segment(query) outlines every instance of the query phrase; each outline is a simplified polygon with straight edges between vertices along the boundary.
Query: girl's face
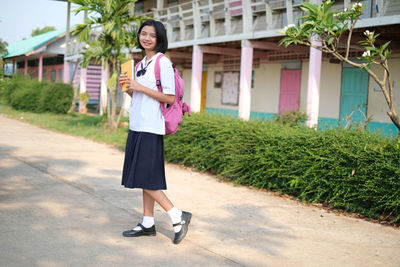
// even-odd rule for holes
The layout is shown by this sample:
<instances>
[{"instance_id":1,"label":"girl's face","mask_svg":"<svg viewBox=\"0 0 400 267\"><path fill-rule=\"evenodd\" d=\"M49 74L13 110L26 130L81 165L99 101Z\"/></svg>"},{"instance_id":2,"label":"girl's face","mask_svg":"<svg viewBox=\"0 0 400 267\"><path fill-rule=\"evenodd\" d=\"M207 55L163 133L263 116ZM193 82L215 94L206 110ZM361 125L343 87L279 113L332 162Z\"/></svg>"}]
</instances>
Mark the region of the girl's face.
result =
<instances>
[{"instance_id":1,"label":"girl's face","mask_svg":"<svg viewBox=\"0 0 400 267\"><path fill-rule=\"evenodd\" d=\"M140 43L142 47L146 50L154 50L154 49L156 45L157 38L156 33L154 26L144 26L141 31L139 37Z\"/></svg>"}]
</instances>

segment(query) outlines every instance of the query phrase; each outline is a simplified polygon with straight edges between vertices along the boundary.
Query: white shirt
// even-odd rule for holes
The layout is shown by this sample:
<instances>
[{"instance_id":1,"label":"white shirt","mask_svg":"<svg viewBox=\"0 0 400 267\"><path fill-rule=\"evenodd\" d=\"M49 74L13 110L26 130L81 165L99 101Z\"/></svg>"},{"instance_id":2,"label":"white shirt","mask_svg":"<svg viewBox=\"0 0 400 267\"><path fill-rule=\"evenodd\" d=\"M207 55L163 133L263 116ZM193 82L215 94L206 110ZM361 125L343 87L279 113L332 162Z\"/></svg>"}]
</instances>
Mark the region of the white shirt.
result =
<instances>
[{"instance_id":1,"label":"white shirt","mask_svg":"<svg viewBox=\"0 0 400 267\"><path fill-rule=\"evenodd\" d=\"M132 97L132 101L129 112L129 129L134 131L147 132L161 135L165 135L165 122L161 112L160 102L153 98L141 92L134 91ZM171 61L164 55L160 60L160 76L163 93L170 95L175 95L175 87L174 72ZM142 85L158 92L154 70L156 58L162 53L156 53L146 65L146 57L141 61L146 71L146 73L137 78L137 72L143 68L140 64L137 70L135 68L135 80Z\"/></svg>"}]
</instances>

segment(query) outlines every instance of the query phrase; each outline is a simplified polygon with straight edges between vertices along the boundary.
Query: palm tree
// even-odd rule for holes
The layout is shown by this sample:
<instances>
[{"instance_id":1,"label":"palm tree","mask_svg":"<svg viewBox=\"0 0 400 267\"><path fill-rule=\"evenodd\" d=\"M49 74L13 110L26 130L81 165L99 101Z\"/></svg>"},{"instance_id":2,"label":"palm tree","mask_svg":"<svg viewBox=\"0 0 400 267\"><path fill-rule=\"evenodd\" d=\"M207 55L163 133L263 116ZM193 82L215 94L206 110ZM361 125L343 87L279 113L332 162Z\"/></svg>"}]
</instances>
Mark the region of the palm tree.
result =
<instances>
[{"instance_id":1,"label":"palm tree","mask_svg":"<svg viewBox=\"0 0 400 267\"><path fill-rule=\"evenodd\" d=\"M78 41L85 42L89 45L82 52L83 58L82 67L86 67L91 62L95 62L99 64L103 60L109 64L111 76L108 82L108 95L111 99L111 103L107 102L107 112L108 124L111 129L115 129L118 127L120 115L116 121L116 105L117 83L121 62L125 61L124 49L132 50L137 44L137 27L146 17L136 16L132 15L132 11L137 0L70 0L70 2L81 6L73 11L77 14L82 11L87 12L88 16L83 24L79 24L73 34L75 35L79 34ZM97 31L97 37L93 40L90 36Z\"/></svg>"},{"instance_id":2,"label":"palm tree","mask_svg":"<svg viewBox=\"0 0 400 267\"><path fill-rule=\"evenodd\" d=\"M8 43L6 41L2 41L1 37L0 39L0 79L4 78L3 77L3 56L6 56L8 52L7 49Z\"/></svg>"}]
</instances>

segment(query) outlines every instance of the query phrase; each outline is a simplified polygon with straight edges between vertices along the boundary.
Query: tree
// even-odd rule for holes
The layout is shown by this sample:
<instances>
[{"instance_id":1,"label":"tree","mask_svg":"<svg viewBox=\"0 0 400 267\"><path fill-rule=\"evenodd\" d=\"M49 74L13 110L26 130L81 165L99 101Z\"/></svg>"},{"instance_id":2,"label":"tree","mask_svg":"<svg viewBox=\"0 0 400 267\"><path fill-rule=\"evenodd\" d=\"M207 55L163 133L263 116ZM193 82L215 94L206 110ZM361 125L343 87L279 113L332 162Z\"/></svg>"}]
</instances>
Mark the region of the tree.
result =
<instances>
[{"instance_id":1,"label":"tree","mask_svg":"<svg viewBox=\"0 0 400 267\"><path fill-rule=\"evenodd\" d=\"M33 30L32 29L31 37L32 37L46 33L52 31L56 30L56 28L52 26L46 26L41 29L39 27Z\"/></svg>"},{"instance_id":2,"label":"tree","mask_svg":"<svg viewBox=\"0 0 400 267\"><path fill-rule=\"evenodd\" d=\"M7 50L8 43L6 41L2 41L1 37L0 39L0 78L4 77L3 76L3 57L7 55L8 51Z\"/></svg>"},{"instance_id":3,"label":"tree","mask_svg":"<svg viewBox=\"0 0 400 267\"><path fill-rule=\"evenodd\" d=\"M310 46L323 52L329 53L341 61L349 64L355 67L366 70L370 76L374 79L381 88L389 108L388 115L395 126L400 130L400 120L394 106L393 89L393 85L388 63L388 59L390 52L388 48L390 41L379 46L377 39L379 35L372 31L366 30L364 33L365 39L359 42L360 46L363 52L362 56L358 58L362 63L350 58L350 54L351 40L354 28L361 15L364 8L363 4L359 3L353 4L352 8L339 12L331 9L334 2L332 0L328 0L321 4L314 4L310 2L303 2L301 8L306 14L303 18L304 22L296 26L292 24L287 26L283 32L286 36L281 40L281 44L288 46L292 44L300 44ZM317 46L312 42L312 38L318 37L323 45ZM373 69L370 67L374 65L378 67Z\"/></svg>"},{"instance_id":4,"label":"tree","mask_svg":"<svg viewBox=\"0 0 400 267\"><path fill-rule=\"evenodd\" d=\"M99 64L104 60L105 63L109 64L111 76L107 83L108 91L108 96L111 96L111 103L107 100L107 112L108 124L111 129L117 129L121 115L116 119L116 105L117 83L121 62L126 61L123 49L133 50L137 43L137 25L140 25L144 17L132 16L131 13L137 0L71 0L71 2L80 6L80 7L73 11L77 14L82 11L87 11L88 15L84 24L79 24L73 34L79 34L79 42L88 42L88 47L82 51L83 61L82 66L86 67L89 63L93 61ZM98 30L98 37L94 40L89 35L95 31L93 30Z\"/></svg>"}]
</instances>

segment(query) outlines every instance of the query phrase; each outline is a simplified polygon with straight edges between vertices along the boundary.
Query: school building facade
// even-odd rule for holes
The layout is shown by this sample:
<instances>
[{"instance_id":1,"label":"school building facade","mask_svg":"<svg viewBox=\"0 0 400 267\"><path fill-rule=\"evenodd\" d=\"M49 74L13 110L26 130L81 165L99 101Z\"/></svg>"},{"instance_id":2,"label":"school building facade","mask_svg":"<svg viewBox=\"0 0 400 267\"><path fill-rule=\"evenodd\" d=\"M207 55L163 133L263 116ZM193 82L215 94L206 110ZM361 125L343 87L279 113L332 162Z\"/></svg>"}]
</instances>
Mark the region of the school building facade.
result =
<instances>
[{"instance_id":1,"label":"school building facade","mask_svg":"<svg viewBox=\"0 0 400 267\"><path fill-rule=\"evenodd\" d=\"M135 14L149 16L161 21L166 26L169 43L168 55L179 70L185 82L185 101L189 103L193 111L206 111L228 114L245 119L262 118L270 119L277 114L298 110L309 115L308 126L322 126L343 124L346 117L350 115L353 122L364 122L366 117L373 117L368 126L372 131L378 129L388 135L397 135L397 129L391 122L386 113L388 108L381 90L372 78L364 71L346 65L327 54L316 53L305 46L280 47L279 42L284 36L277 32L289 24L296 24L304 13L300 8L302 0L167 0L139 0L135 7ZM393 80L396 110L400 111L400 1L392 0L365 0L366 7L353 35L353 45L362 40L364 30L375 31L381 34L378 38L381 43L391 40L391 53L389 64ZM349 0L336 0L333 9L340 10L353 7ZM364 51L350 49L354 58L361 56ZM138 50L133 56L137 60L141 60L141 54Z\"/></svg>"},{"instance_id":2,"label":"school building facade","mask_svg":"<svg viewBox=\"0 0 400 267\"><path fill-rule=\"evenodd\" d=\"M71 83L78 91L88 93L90 98L89 103L98 104L100 99L101 66L94 64L89 64L86 68L82 68L77 64L77 59L74 59L69 62L65 63L66 45L66 29L52 31L16 42L7 46L8 54L4 56L4 61L12 66L12 74L26 75L32 78L37 78L39 81ZM69 39L70 53L79 54L85 44L78 42L78 37L71 35L72 31L71 29Z\"/></svg>"}]
</instances>

